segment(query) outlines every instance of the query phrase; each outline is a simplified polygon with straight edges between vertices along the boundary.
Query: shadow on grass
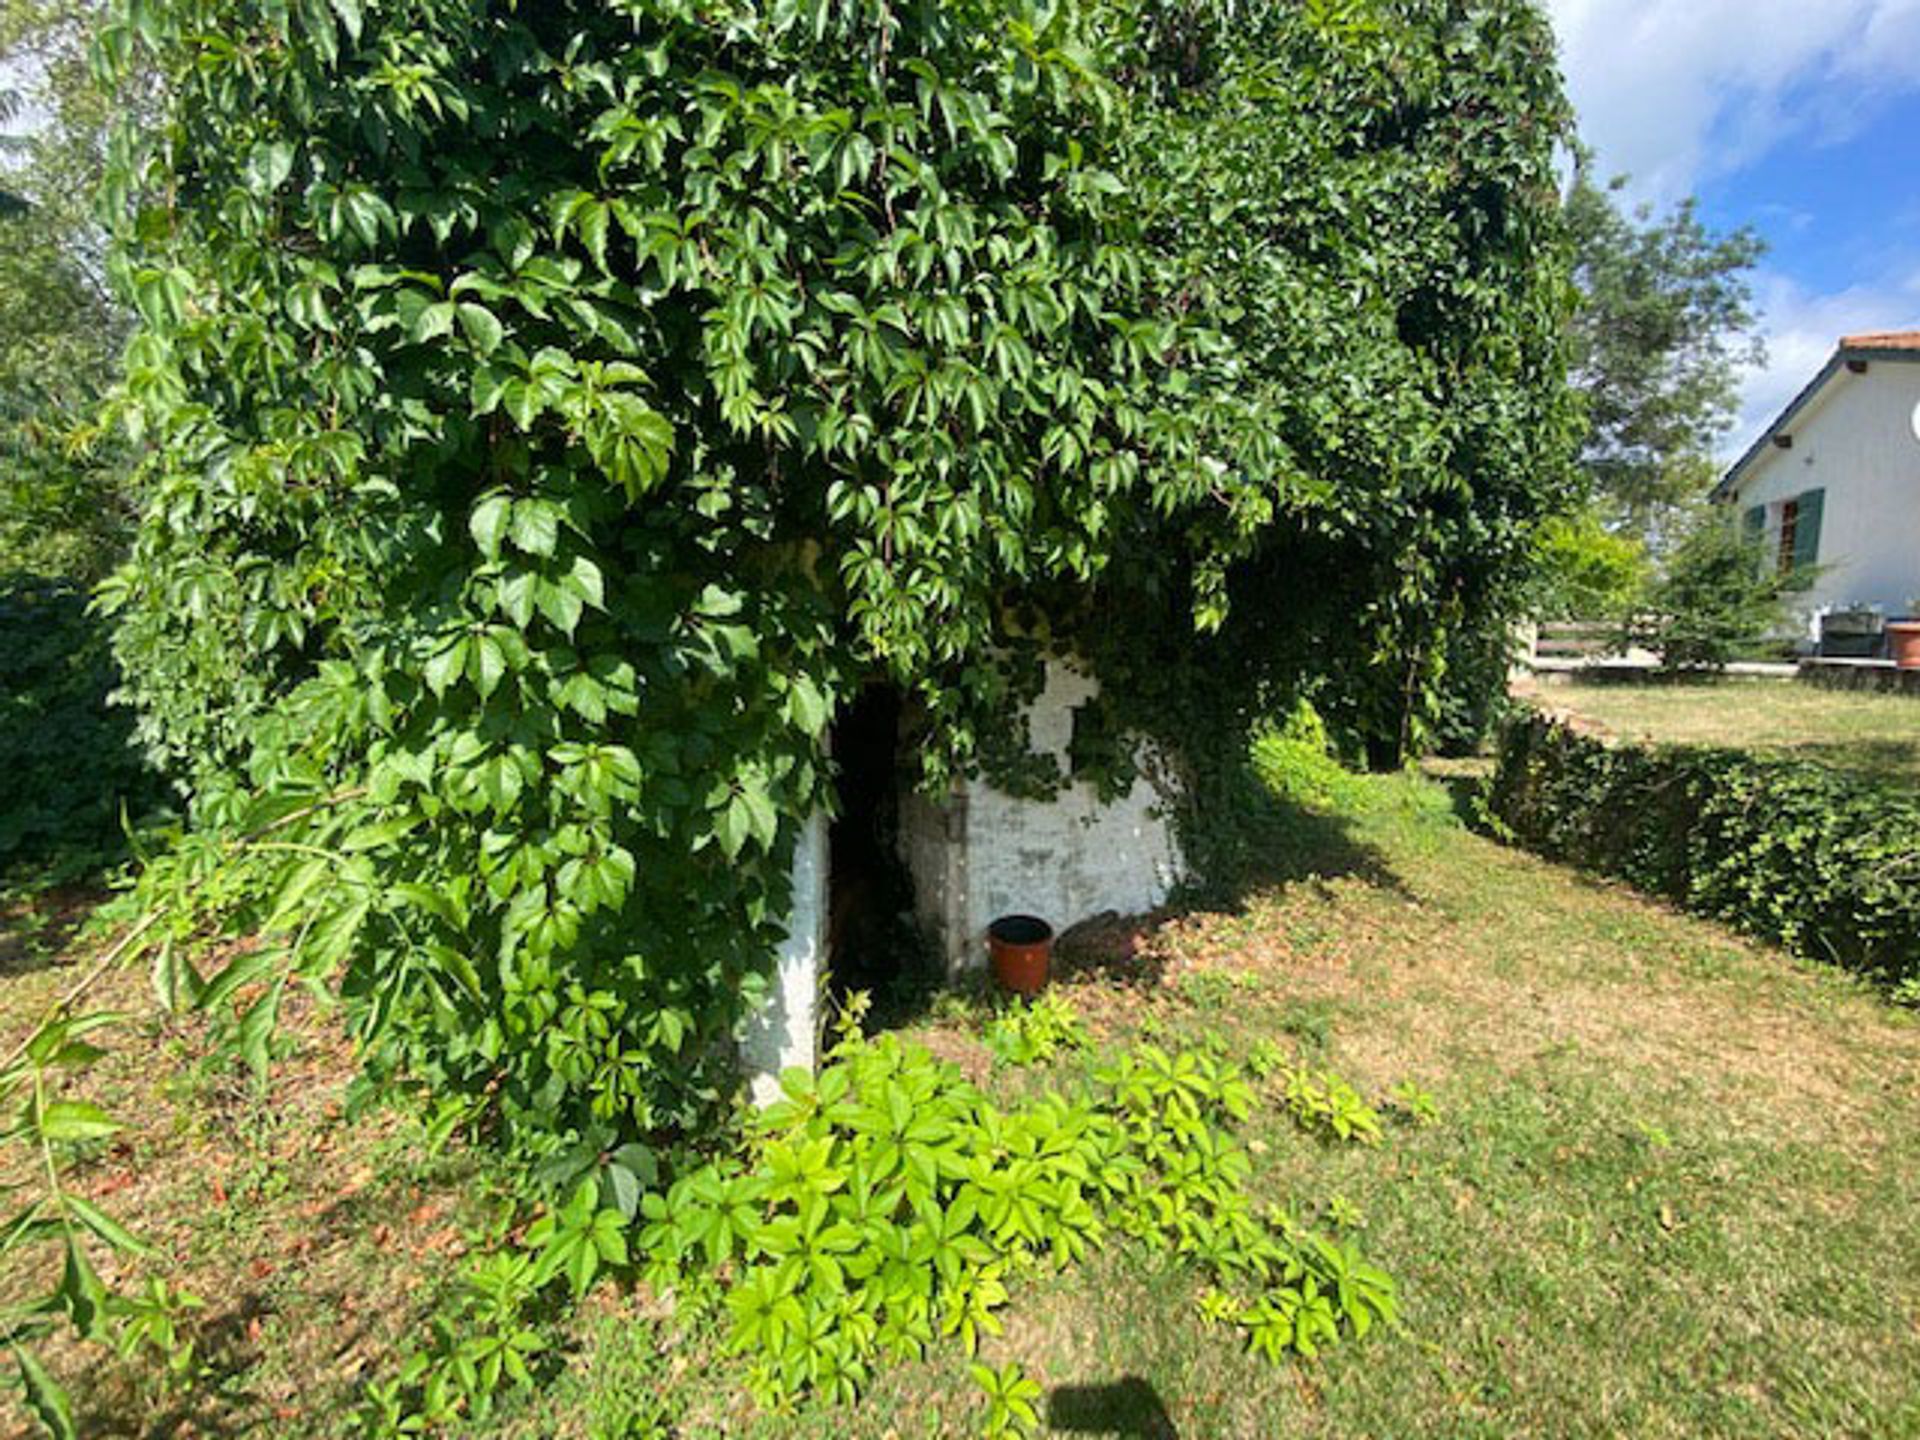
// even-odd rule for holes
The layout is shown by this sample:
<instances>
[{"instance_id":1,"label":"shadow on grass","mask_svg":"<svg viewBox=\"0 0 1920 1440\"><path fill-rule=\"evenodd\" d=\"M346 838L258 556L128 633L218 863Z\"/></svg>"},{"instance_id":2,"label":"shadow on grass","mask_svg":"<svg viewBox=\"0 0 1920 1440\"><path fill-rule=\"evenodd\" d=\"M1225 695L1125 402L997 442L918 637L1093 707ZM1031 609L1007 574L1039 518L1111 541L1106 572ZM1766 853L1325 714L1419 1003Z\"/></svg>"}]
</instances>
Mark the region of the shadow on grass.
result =
<instances>
[{"instance_id":1,"label":"shadow on grass","mask_svg":"<svg viewBox=\"0 0 1920 1440\"><path fill-rule=\"evenodd\" d=\"M93 909L104 896L86 887L73 887L24 896L10 903L0 902L0 980L15 977L73 961L66 952Z\"/></svg>"},{"instance_id":2,"label":"shadow on grass","mask_svg":"<svg viewBox=\"0 0 1920 1440\"><path fill-rule=\"evenodd\" d=\"M1495 768L1490 760L1468 764L1458 762L1424 764L1419 768L1422 776L1445 791L1455 816L1470 828L1479 828L1480 802Z\"/></svg>"},{"instance_id":3,"label":"shadow on grass","mask_svg":"<svg viewBox=\"0 0 1920 1440\"><path fill-rule=\"evenodd\" d=\"M1854 774L1895 787L1920 788L1920 739L1911 741L1882 738L1859 738L1833 741L1802 741L1780 746L1779 753L1808 760L1838 771ZM1920 707L1916 708L1916 722L1920 722Z\"/></svg>"},{"instance_id":4,"label":"shadow on grass","mask_svg":"<svg viewBox=\"0 0 1920 1440\"><path fill-rule=\"evenodd\" d=\"M1047 1420L1055 1431L1135 1437L1145 1440L1177 1440L1178 1431L1152 1384L1139 1377L1131 1376L1107 1384L1057 1387L1049 1395Z\"/></svg>"}]
</instances>

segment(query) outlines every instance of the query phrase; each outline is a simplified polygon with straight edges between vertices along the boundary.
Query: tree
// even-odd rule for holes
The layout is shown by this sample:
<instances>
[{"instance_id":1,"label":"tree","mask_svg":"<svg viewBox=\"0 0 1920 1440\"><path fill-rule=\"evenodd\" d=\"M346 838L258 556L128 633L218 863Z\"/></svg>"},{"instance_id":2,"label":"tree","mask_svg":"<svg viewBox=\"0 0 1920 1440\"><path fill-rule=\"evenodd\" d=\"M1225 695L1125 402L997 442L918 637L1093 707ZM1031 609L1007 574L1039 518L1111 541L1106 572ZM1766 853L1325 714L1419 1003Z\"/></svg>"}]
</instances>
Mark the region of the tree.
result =
<instances>
[{"instance_id":1,"label":"tree","mask_svg":"<svg viewBox=\"0 0 1920 1440\"><path fill-rule=\"evenodd\" d=\"M130 535L134 509L126 492L127 454L96 425L99 406L118 373L118 354L130 330L131 313L113 297L104 266L106 234L94 204L105 166L111 127L148 103L136 71L116 97L97 81L88 62L88 44L103 7L32 0L0 0L0 69L20 88L0 100L0 121L13 129L0 143L6 162L6 205L0 207L0 572L92 582L116 562Z\"/></svg>"},{"instance_id":2,"label":"tree","mask_svg":"<svg viewBox=\"0 0 1920 1440\"><path fill-rule=\"evenodd\" d=\"M0 816L0 884L43 884L78 878L124 857L123 817L139 824L162 803L164 788L131 744L132 715L108 700L120 684L103 620L89 609L88 588L122 558L136 513L129 490L130 450L99 425L99 409L118 373L118 356L131 328L131 314L111 294L104 267L106 233L93 206L112 120L141 102L137 84L115 105L87 65L87 44L99 7L36 0L0 0L0 72L20 90L0 97L0 161L6 189L0 196L0 772L8 776L8 800Z\"/></svg>"},{"instance_id":3,"label":"tree","mask_svg":"<svg viewBox=\"0 0 1920 1440\"><path fill-rule=\"evenodd\" d=\"M1785 621L1787 597L1812 581L1809 572L1779 572L1764 562L1763 543L1728 524L1726 515L1707 508L1695 514L1673 550L1662 575L1648 593L1648 618L1632 627L1631 637L1658 652L1663 669L1674 671L1720 670L1779 634Z\"/></svg>"},{"instance_id":4,"label":"tree","mask_svg":"<svg viewBox=\"0 0 1920 1440\"><path fill-rule=\"evenodd\" d=\"M1765 251L1750 227L1716 234L1701 222L1691 197L1661 215L1647 205L1622 209L1623 176L1602 186L1592 179L1590 154L1580 153L1565 207L1576 255L1575 278L1581 298L1571 329L1571 378L1586 402L1588 430L1580 460L1607 523L1656 545L1676 509L1704 493L1716 472L1715 450L1737 414L1740 370L1763 359L1747 273Z\"/></svg>"}]
</instances>

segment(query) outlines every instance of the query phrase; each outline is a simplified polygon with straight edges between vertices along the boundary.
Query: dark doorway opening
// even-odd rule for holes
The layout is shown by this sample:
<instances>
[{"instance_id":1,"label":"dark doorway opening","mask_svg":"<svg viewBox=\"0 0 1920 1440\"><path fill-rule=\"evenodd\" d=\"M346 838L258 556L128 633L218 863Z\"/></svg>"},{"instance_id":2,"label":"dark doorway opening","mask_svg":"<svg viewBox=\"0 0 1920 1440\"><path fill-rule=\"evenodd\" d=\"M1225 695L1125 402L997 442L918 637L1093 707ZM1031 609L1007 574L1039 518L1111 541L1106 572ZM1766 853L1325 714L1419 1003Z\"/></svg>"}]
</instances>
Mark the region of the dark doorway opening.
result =
<instances>
[{"instance_id":1,"label":"dark doorway opening","mask_svg":"<svg viewBox=\"0 0 1920 1440\"><path fill-rule=\"evenodd\" d=\"M830 831L828 945L829 981L835 996L866 990L877 1000L891 999L913 969L918 946L912 921L913 897L911 878L901 857L900 756L902 700L892 685L868 684L836 720L831 748L838 771L838 812Z\"/></svg>"}]
</instances>

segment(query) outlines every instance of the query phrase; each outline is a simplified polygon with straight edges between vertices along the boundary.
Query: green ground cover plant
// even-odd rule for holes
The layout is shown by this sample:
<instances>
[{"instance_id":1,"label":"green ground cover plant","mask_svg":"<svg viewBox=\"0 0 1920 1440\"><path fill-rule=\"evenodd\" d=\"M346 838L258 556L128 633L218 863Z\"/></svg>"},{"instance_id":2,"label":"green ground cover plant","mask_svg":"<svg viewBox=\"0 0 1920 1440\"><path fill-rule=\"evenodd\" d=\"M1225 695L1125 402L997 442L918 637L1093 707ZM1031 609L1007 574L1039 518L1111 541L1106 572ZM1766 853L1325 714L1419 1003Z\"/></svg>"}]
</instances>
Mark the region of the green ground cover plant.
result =
<instances>
[{"instance_id":1,"label":"green ground cover plant","mask_svg":"<svg viewBox=\"0 0 1920 1440\"><path fill-rule=\"evenodd\" d=\"M1209 1049L1133 1048L1065 1087L1001 1107L927 1050L890 1035L867 1039L852 1016L818 1076L795 1070L783 1077L784 1099L750 1119L740 1146L688 1160L670 1183L643 1195L637 1214L606 1205L592 1180L526 1230L521 1245L474 1260L429 1349L408 1358L395 1379L375 1384L362 1431L379 1438L434 1432L491 1416L497 1391L530 1387L551 1344L532 1318L543 1291L565 1282L577 1300L600 1273L637 1269L651 1287L725 1309L726 1350L746 1359L745 1385L765 1414L789 1414L809 1396L851 1406L886 1364L921 1360L947 1341L971 1358L1004 1328L1001 1313L1018 1292L1116 1242L1175 1257L1207 1281L1206 1321L1238 1333L1248 1349L1277 1364L1395 1322L1396 1286L1350 1239L1335 1241L1250 1198L1251 1158L1234 1134L1265 1099L1259 1082ZM1303 1124L1345 1140L1379 1140L1377 1118L1338 1077L1293 1070L1274 1080ZM990 1433L1032 1434L1037 1391L1016 1367L978 1367ZM1071 1007L1056 997L1035 1008L1055 1030L1076 1026Z\"/></svg>"}]
</instances>

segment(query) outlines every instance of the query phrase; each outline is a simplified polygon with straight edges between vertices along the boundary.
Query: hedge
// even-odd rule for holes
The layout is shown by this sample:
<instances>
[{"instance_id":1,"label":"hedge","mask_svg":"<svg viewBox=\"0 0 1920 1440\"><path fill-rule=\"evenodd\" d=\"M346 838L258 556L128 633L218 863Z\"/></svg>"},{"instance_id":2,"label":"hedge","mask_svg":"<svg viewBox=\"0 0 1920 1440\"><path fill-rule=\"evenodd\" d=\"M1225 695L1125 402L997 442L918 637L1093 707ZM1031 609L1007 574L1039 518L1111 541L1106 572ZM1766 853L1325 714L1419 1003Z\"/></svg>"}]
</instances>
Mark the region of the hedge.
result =
<instances>
[{"instance_id":1,"label":"hedge","mask_svg":"<svg viewBox=\"0 0 1920 1440\"><path fill-rule=\"evenodd\" d=\"M1550 717L1531 711L1509 718L1498 736L1498 766L1485 795L1484 815L1498 835L1547 856L1602 872L1758 935L1774 939L1796 954L1828 961L1890 984L1920 984L1920 797L1806 762L1762 759L1735 749L1620 746L1580 734Z\"/></svg>"},{"instance_id":2,"label":"hedge","mask_svg":"<svg viewBox=\"0 0 1920 1440\"><path fill-rule=\"evenodd\" d=\"M133 744L132 713L108 702L120 679L101 622L89 612L85 589L65 579L0 574L0 886L74 881L125 858L124 818L137 825L166 808L168 791Z\"/></svg>"}]
</instances>

